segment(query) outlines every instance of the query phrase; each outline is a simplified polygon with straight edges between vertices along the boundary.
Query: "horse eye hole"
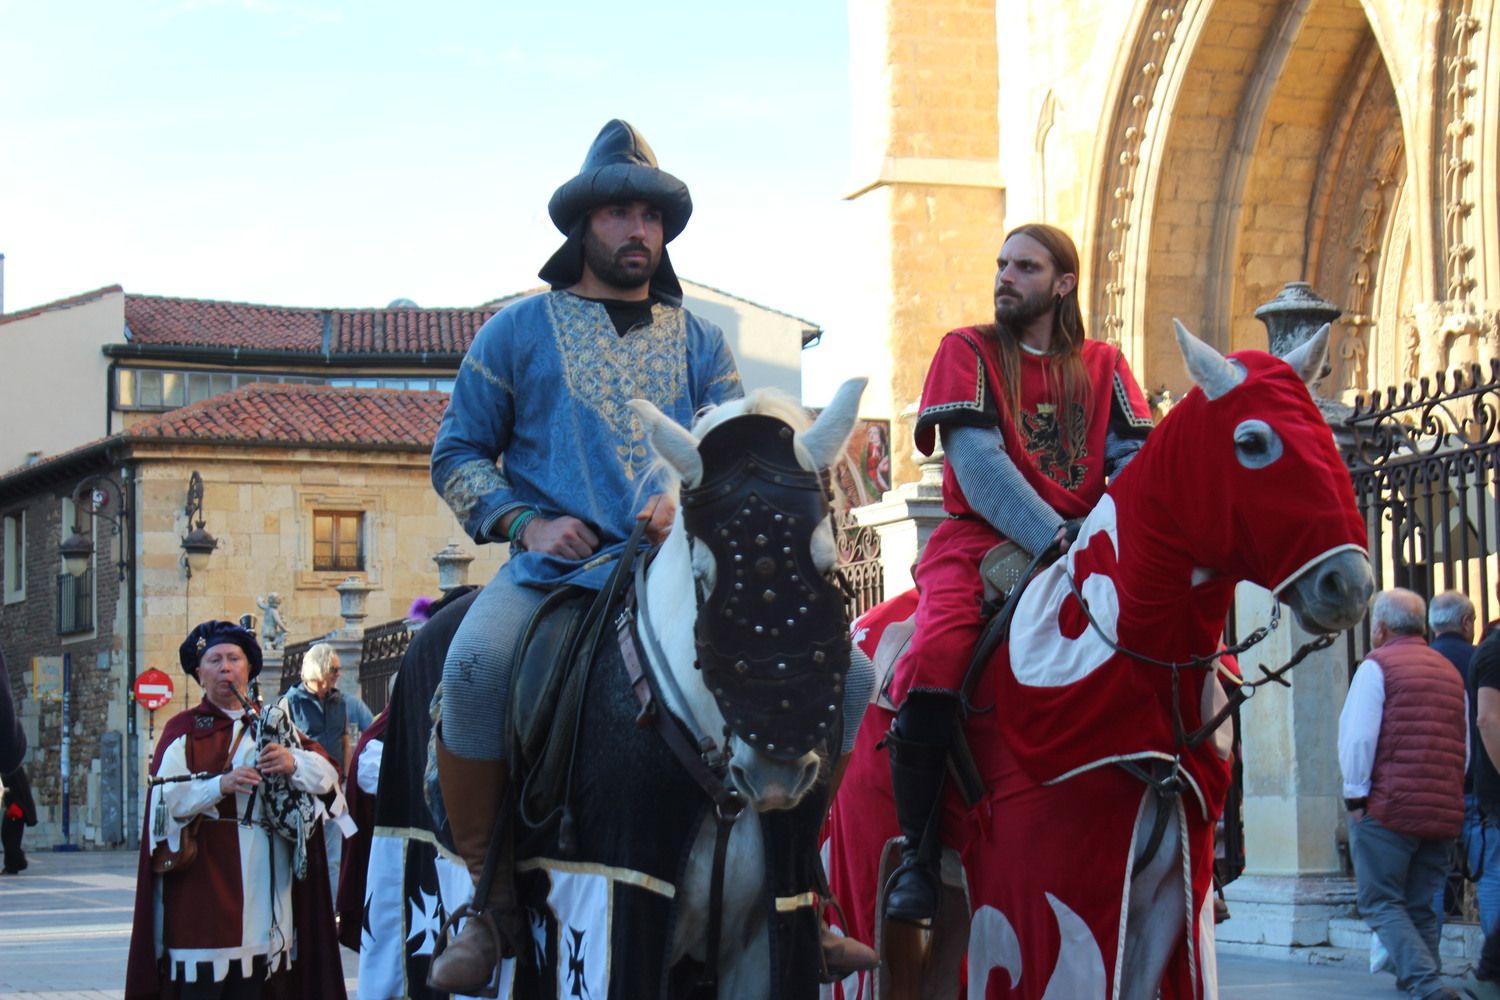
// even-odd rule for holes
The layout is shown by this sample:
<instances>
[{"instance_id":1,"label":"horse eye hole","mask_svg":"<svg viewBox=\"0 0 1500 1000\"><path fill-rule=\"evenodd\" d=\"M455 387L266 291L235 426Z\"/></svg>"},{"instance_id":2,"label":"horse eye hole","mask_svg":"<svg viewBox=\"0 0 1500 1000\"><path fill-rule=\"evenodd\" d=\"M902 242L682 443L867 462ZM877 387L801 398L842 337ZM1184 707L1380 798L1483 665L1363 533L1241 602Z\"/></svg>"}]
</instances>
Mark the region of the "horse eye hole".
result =
<instances>
[{"instance_id":1,"label":"horse eye hole","mask_svg":"<svg viewBox=\"0 0 1500 1000\"><path fill-rule=\"evenodd\" d=\"M1275 462L1283 454L1283 446L1280 437L1266 422L1256 419L1242 421L1235 429L1234 438L1237 460L1246 468L1263 468Z\"/></svg>"}]
</instances>

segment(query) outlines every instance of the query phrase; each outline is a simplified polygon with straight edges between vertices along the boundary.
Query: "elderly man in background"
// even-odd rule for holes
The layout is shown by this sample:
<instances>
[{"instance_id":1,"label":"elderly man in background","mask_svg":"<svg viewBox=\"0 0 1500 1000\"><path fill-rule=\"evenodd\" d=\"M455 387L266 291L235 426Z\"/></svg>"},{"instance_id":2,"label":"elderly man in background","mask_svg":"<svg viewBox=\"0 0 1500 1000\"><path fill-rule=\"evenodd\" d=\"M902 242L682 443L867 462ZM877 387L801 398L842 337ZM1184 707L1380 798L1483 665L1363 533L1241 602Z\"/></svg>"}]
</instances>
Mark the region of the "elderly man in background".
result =
<instances>
[{"instance_id":1,"label":"elderly man in background","mask_svg":"<svg viewBox=\"0 0 1500 1000\"><path fill-rule=\"evenodd\" d=\"M1471 661L1475 651L1474 639L1477 617L1474 605L1463 593L1449 589L1433 597L1429 605L1427 618L1431 639L1430 645L1452 663L1467 683Z\"/></svg>"},{"instance_id":2,"label":"elderly man in background","mask_svg":"<svg viewBox=\"0 0 1500 1000\"><path fill-rule=\"evenodd\" d=\"M1425 605L1419 594L1396 587L1378 594L1371 615L1372 647L1354 675L1339 722L1339 748L1360 912L1384 944L1396 969L1397 985L1415 1000L1460 996L1440 979L1439 926L1431 901L1446 875L1454 843L1463 827L1463 778L1467 754L1467 697L1462 680L1447 659L1427 645L1424 636Z\"/></svg>"},{"instance_id":3,"label":"elderly man in background","mask_svg":"<svg viewBox=\"0 0 1500 1000\"><path fill-rule=\"evenodd\" d=\"M1483 835L1477 805L1473 795L1474 758L1472 754L1464 779L1465 821L1460 843L1467 855L1468 869L1476 883L1483 928L1488 933L1500 912L1500 837ZM1427 616L1431 647L1449 660L1459 672L1467 688L1471 662L1475 651L1474 640L1477 617L1474 605L1462 592L1448 590L1434 596L1429 603ZM1455 858L1443 890L1439 890L1434 902L1441 923L1445 913L1445 890L1449 887L1461 887L1464 875ZM1475 701L1471 690L1469 697L1470 746L1477 747L1473 724Z\"/></svg>"},{"instance_id":4,"label":"elderly man in background","mask_svg":"<svg viewBox=\"0 0 1500 1000\"><path fill-rule=\"evenodd\" d=\"M321 745L336 759L341 787L359 731L369 724L369 710L363 703L339 690L337 686L342 670L340 659L330 643L317 643L306 652L301 667L301 682L286 693L285 703L293 723L302 734ZM356 831L346 812L333 822L324 822L323 829L330 880L330 893L336 896L341 866L343 839ZM359 724L359 709L363 710L363 725Z\"/></svg>"}]
</instances>

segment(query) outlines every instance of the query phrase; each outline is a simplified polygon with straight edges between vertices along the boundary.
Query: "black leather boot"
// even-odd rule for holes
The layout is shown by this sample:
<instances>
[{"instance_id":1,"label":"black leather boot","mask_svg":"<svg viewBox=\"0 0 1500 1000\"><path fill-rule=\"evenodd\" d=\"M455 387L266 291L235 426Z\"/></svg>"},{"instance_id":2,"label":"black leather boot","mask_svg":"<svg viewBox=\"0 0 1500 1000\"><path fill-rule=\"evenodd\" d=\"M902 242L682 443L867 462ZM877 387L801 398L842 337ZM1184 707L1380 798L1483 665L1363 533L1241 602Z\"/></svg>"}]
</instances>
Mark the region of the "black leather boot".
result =
<instances>
[{"instance_id":1,"label":"black leather boot","mask_svg":"<svg viewBox=\"0 0 1500 1000\"><path fill-rule=\"evenodd\" d=\"M948 757L959 715L959 700L956 691L912 690L899 710L885 741L890 757L893 790L898 822L905 839L900 866L889 876L884 893L884 918L925 927L930 926L937 913L941 891L940 862L942 848L941 821Z\"/></svg>"}]
</instances>

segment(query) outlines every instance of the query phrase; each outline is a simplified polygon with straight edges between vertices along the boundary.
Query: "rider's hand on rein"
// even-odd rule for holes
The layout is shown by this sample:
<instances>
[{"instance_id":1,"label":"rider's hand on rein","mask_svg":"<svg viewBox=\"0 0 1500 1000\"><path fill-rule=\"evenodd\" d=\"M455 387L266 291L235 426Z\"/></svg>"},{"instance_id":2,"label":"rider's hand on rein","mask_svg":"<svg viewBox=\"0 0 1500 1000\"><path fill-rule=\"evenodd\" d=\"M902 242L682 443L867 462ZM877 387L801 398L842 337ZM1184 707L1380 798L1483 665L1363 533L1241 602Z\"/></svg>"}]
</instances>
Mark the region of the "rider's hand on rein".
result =
<instances>
[{"instance_id":1,"label":"rider's hand on rein","mask_svg":"<svg viewBox=\"0 0 1500 1000\"><path fill-rule=\"evenodd\" d=\"M646 505L636 516L637 521L646 521L645 536L652 545L660 545L670 533L677 507L670 497L663 494L654 494L648 500Z\"/></svg>"},{"instance_id":2,"label":"rider's hand on rein","mask_svg":"<svg viewBox=\"0 0 1500 1000\"><path fill-rule=\"evenodd\" d=\"M539 516L533 518L525 525L520 538L521 545L524 550L542 552L564 558L581 559L590 555L598 548L599 540L595 532L579 519L566 515L550 520Z\"/></svg>"}]
</instances>

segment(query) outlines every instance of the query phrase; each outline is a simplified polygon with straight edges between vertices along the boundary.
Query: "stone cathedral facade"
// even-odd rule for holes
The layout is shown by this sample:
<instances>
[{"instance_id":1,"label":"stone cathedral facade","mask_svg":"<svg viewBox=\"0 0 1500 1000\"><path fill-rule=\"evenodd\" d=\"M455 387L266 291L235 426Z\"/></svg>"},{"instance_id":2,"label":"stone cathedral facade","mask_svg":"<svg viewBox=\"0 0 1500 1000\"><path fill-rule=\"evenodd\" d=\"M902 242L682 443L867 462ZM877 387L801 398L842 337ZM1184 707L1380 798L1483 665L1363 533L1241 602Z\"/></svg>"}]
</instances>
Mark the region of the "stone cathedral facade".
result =
<instances>
[{"instance_id":1,"label":"stone cathedral facade","mask_svg":"<svg viewBox=\"0 0 1500 1000\"><path fill-rule=\"evenodd\" d=\"M1266 332L1252 312L1290 281L1303 280L1345 312L1335 328L1325 394L1348 397L1500 353L1500 1L1493 0L1071 0L1055 3L998 3L993 0L856 0L850 4L854 117L853 184L867 266L890 279L876 290L889 332L891 412L915 403L930 353L944 330L988 318L995 255L1005 229L1025 221L1046 221L1071 231L1082 252L1084 301L1091 334L1120 344L1148 393L1186 389L1171 337L1173 316L1224 350L1266 346Z\"/></svg>"}]
</instances>

